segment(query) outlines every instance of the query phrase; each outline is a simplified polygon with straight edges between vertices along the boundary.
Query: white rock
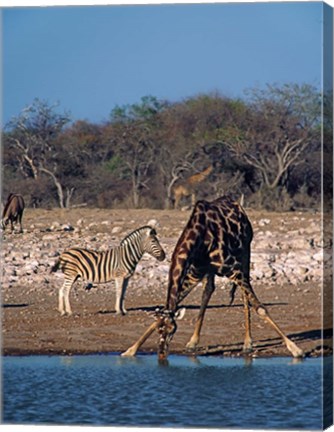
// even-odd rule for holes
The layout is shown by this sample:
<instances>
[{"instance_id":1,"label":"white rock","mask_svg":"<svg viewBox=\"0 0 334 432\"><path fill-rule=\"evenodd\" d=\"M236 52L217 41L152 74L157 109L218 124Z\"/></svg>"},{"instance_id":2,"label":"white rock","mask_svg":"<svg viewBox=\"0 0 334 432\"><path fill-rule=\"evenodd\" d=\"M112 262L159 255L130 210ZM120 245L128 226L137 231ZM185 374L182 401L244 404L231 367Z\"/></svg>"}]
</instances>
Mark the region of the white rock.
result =
<instances>
[{"instance_id":1,"label":"white rock","mask_svg":"<svg viewBox=\"0 0 334 432\"><path fill-rule=\"evenodd\" d=\"M156 219L152 219L148 221L147 225L148 225L154 228L159 226L158 221Z\"/></svg>"},{"instance_id":2,"label":"white rock","mask_svg":"<svg viewBox=\"0 0 334 432\"><path fill-rule=\"evenodd\" d=\"M258 223L258 225L262 227L269 224L270 223L270 219L263 218L265 219L260 219Z\"/></svg>"},{"instance_id":3,"label":"white rock","mask_svg":"<svg viewBox=\"0 0 334 432\"><path fill-rule=\"evenodd\" d=\"M118 233L122 231L122 227L118 226L114 226L116 227L113 227L111 233L114 234Z\"/></svg>"},{"instance_id":4,"label":"white rock","mask_svg":"<svg viewBox=\"0 0 334 432\"><path fill-rule=\"evenodd\" d=\"M318 252L312 256L313 259L319 262L322 262L324 258L324 254L323 251L320 251Z\"/></svg>"}]
</instances>

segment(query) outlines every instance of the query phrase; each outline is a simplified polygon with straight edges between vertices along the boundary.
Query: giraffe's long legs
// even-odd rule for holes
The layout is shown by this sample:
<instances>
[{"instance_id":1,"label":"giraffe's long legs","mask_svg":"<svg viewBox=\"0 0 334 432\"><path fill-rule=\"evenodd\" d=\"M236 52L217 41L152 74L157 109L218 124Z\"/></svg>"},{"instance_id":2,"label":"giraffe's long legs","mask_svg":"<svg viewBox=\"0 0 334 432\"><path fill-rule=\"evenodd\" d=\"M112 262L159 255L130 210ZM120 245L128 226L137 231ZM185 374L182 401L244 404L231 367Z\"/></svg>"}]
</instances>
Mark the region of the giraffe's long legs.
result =
<instances>
[{"instance_id":1,"label":"giraffe's long legs","mask_svg":"<svg viewBox=\"0 0 334 432\"><path fill-rule=\"evenodd\" d=\"M294 342L289 339L276 323L270 316L267 310L263 304L259 301L252 288L249 282L242 279L238 280L240 281L235 281L241 288L244 296L260 318L270 324L283 340L287 348L295 358L303 357L304 353Z\"/></svg>"},{"instance_id":2,"label":"giraffe's long legs","mask_svg":"<svg viewBox=\"0 0 334 432\"><path fill-rule=\"evenodd\" d=\"M215 289L214 276L210 275L204 281L204 287L200 309L200 311L196 321L195 326L194 333L189 341L186 346L189 349L194 349L198 343L200 338L200 334L206 309L210 299Z\"/></svg>"},{"instance_id":3,"label":"giraffe's long legs","mask_svg":"<svg viewBox=\"0 0 334 432\"><path fill-rule=\"evenodd\" d=\"M155 330L157 327L159 323L156 321L151 324L151 325L145 332L138 340L137 342L130 347L125 352L120 355L122 356L135 356L138 350L151 335Z\"/></svg>"},{"instance_id":4,"label":"giraffe's long legs","mask_svg":"<svg viewBox=\"0 0 334 432\"><path fill-rule=\"evenodd\" d=\"M230 278L230 282L232 286L230 290L230 305L232 305L234 298L235 292L238 286L242 287L242 283L239 281L248 281L245 284L253 294L259 304L259 302L249 282L250 274L250 245L247 245L241 259L242 265L242 270L234 273L232 275ZM252 350L251 323L251 316L250 305L249 297L244 289L242 289L242 297L244 305L245 327L245 337L244 341L243 350L246 353L250 353Z\"/></svg>"},{"instance_id":5,"label":"giraffe's long legs","mask_svg":"<svg viewBox=\"0 0 334 432\"><path fill-rule=\"evenodd\" d=\"M182 290L180 292L177 300L177 304L181 303L182 301L202 279L202 276L196 276L190 271L187 275L185 280L182 286ZM157 327L159 323L155 322L151 324L151 325L137 341L123 353L120 355L125 356L135 356L140 347L143 345L146 340L150 337Z\"/></svg>"},{"instance_id":6,"label":"giraffe's long legs","mask_svg":"<svg viewBox=\"0 0 334 432\"><path fill-rule=\"evenodd\" d=\"M252 347L251 328L251 322L250 307L248 299L246 294L243 292L244 311L245 317L245 338L243 348L243 352L248 353L252 351Z\"/></svg>"}]
</instances>

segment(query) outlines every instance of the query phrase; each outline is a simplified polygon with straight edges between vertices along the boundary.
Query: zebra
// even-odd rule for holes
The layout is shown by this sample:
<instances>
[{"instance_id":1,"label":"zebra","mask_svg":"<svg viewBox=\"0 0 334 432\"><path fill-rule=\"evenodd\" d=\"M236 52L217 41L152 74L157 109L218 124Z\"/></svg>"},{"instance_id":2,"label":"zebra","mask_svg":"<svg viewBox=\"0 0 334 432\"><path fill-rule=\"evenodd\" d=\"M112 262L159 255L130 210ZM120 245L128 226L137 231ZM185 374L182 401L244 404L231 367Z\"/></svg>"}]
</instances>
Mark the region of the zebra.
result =
<instances>
[{"instance_id":1,"label":"zebra","mask_svg":"<svg viewBox=\"0 0 334 432\"><path fill-rule=\"evenodd\" d=\"M23 212L25 207L25 203L23 198L20 194L10 193L7 199L7 201L3 210L2 218L1 223L2 228L4 231L9 222L11 223L11 232L15 231L14 230L14 222L19 222L20 226L20 233L23 233L22 220Z\"/></svg>"},{"instance_id":2,"label":"zebra","mask_svg":"<svg viewBox=\"0 0 334 432\"><path fill-rule=\"evenodd\" d=\"M75 281L79 278L89 282L89 285L94 284L106 283L115 280L116 290L116 299L115 308L117 314L125 315L127 312L124 306L124 299L129 279L133 274L139 261L145 252L151 255L159 261L165 260L165 253L158 240L156 230L150 226L146 225L137 229L126 236L120 243L120 245L105 251L95 251L77 247L69 249L63 252L53 267L51 268L51 272L55 272L60 268L65 276L64 283L59 291L58 308L62 316L66 314L71 315L72 312L69 300L69 293Z\"/></svg>"}]
</instances>

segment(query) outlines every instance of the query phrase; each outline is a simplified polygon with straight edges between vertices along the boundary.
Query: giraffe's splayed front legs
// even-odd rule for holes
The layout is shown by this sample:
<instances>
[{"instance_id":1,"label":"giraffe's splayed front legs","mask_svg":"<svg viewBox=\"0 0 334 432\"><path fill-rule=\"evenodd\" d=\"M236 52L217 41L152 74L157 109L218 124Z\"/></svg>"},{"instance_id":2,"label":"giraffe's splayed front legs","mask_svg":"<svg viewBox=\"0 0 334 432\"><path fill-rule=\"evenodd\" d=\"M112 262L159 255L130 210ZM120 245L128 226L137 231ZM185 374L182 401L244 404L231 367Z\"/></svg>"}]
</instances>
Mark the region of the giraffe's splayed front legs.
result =
<instances>
[{"instance_id":1,"label":"giraffe's splayed front legs","mask_svg":"<svg viewBox=\"0 0 334 432\"><path fill-rule=\"evenodd\" d=\"M214 276L210 275L203 281L204 287L202 297L201 305L199 314L196 321L194 332L191 338L187 344L186 343L186 348L190 350L194 350L198 344L200 337L200 333L202 326L206 309L210 299L215 289Z\"/></svg>"},{"instance_id":2,"label":"giraffe's splayed front legs","mask_svg":"<svg viewBox=\"0 0 334 432\"><path fill-rule=\"evenodd\" d=\"M247 297L245 293L243 293L244 310L245 316L245 338L243 347L243 351L246 355L247 354L251 353L253 350L251 334L251 326L250 307L249 302Z\"/></svg>"},{"instance_id":3,"label":"giraffe's splayed front legs","mask_svg":"<svg viewBox=\"0 0 334 432\"><path fill-rule=\"evenodd\" d=\"M244 281L240 282L240 287L243 291L244 301L250 304L254 309L259 317L270 324L273 328L280 336L283 340L287 348L295 358L299 358L304 357L304 352L292 341L288 338L275 322L270 316L267 310L263 304L259 301L254 292L250 284Z\"/></svg>"},{"instance_id":4,"label":"giraffe's splayed front legs","mask_svg":"<svg viewBox=\"0 0 334 432\"><path fill-rule=\"evenodd\" d=\"M272 326L275 330L282 338L287 348L295 358L301 358L305 355L302 349L301 349L292 341L285 335L279 327L269 315L267 311L264 307L265 306L260 306L256 311L258 315Z\"/></svg>"},{"instance_id":5,"label":"giraffe's splayed front legs","mask_svg":"<svg viewBox=\"0 0 334 432\"><path fill-rule=\"evenodd\" d=\"M135 356L137 352L147 339L152 335L155 330L157 330L159 335L158 350L158 356L159 360L163 360L167 357L169 345L177 327L176 326L175 320L181 320L184 316L185 312L185 308L179 309L176 313L159 308L155 312L155 321L150 326L138 340L137 342L130 347L123 353L121 355L125 357L130 357Z\"/></svg>"},{"instance_id":6,"label":"giraffe's splayed front legs","mask_svg":"<svg viewBox=\"0 0 334 432\"><path fill-rule=\"evenodd\" d=\"M135 356L138 350L151 335L154 332L158 325L158 324L155 320L145 332L138 340L137 342L130 347L123 353L120 355L126 357L131 357Z\"/></svg>"}]
</instances>

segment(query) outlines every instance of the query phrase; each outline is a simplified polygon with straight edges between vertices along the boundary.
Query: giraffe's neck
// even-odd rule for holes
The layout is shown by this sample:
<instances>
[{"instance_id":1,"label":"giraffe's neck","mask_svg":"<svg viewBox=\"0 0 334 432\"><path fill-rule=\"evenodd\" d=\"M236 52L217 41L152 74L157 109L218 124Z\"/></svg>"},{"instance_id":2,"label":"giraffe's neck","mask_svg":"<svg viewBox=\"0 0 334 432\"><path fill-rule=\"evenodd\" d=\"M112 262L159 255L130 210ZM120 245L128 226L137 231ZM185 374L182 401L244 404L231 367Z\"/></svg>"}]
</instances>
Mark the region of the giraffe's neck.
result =
<instances>
[{"instance_id":1,"label":"giraffe's neck","mask_svg":"<svg viewBox=\"0 0 334 432\"><path fill-rule=\"evenodd\" d=\"M188 222L177 243L172 256L170 269L169 273L168 290L167 296L166 309L173 311L176 311L179 295L188 269L192 262L192 259L201 242L203 241L206 229L205 201L199 201L194 208L193 212Z\"/></svg>"},{"instance_id":2,"label":"giraffe's neck","mask_svg":"<svg viewBox=\"0 0 334 432\"><path fill-rule=\"evenodd\" d=\"M188 182L188 184L196 185L196 184L200 183L210 174L212 170L212 166L210 166L202 172L189 177Z\"/></svg>"}]
</instances>

